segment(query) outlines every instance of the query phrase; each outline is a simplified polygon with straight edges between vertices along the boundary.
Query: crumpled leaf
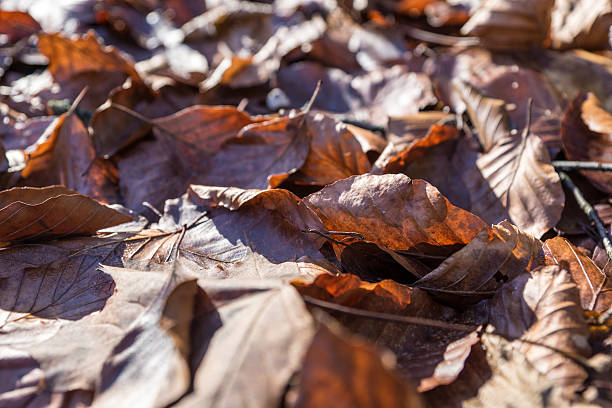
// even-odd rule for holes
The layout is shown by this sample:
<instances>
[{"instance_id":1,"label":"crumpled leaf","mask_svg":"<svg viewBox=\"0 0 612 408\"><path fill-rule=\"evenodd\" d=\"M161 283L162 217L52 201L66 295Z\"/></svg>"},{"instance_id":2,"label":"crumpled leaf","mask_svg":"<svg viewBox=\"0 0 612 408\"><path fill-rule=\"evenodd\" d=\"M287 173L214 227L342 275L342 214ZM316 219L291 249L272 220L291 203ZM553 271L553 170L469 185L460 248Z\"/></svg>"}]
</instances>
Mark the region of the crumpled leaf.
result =
<instances>
[{"instance_id":1,"label":"crumpled leaf","mask_svg":"<svg viewBox=\"0 0 612 408\"><path fill-rule=\"evenodd\" d=\"M294 372L298 370L312 339L314 331L312 319L295 289L276 280L254 281L224 281L206 280L199 283L207 295L192 326L192 343L194 347L191 356L191 365L195 370L193 383L194 391L180 401L178 407L233 407L246 405L263 408L280 405L286 386ZM270 352L274 350L283 352Z\"/></svg>"},{"instance_id":2,"label":"crumpled leaf","mask_svg":"<svg viewBox=\"0 0 612 408\"><path fill-rule=\"evenodd\" d=\"M29 154L25 168L21 172L21 185L40 187L51 185L61 185L93 198L104 203L114 203L118 201L113 181L114 177L114 170L110 163L96 158L89 133L79 118L75 114L65 113L50 125Z\"/></svg>"},{"instance_id":3,"label":"crumpled leaf","mask_svg":"<svg viewBox=\"0 0 612 408\"><path fill-rule=\"evenodd\" d=\"M561 237L556 237L546 241L543 248L546 255L546 262L550 265L557 265L569 271L573 281L577 284L580 293L581 305L586 310L593 310L602 313L608 310L612 305L612 285L609 278L601 270L590 258L584 255L568 241Z\"/></svg>"},{"instance_id":4,"label":"crumpled leaf","mask_svg":"<svg viewBox=\"0 0 612 408\"><path fill-rule=\"evenodd\" d=\"M326 406L332 401L337 406L364 406L387 408L394 407L420 407L424 406L414 386L405 382L395 371L395 357L389 352L381 353L361 338L345 332L340 325L326 318L326 323L319 326L306 355L300 373L299 390L295 406L301 408ZM361 386L364 382L368 386Z\"/></svg>"},{"instance_id":5,"label":"crumpled leaf","mask_svg":"<svg viewBox=\"0 0 612 408\"><path fill-rule=\"evenodd\" d=\"M486 0L474 13L461 29L461 33L465 35L478 36L487 47L498 49L511 49L524 48L534 45L541 45L547 37L551 18L551 11L555 0Z\"/></svg>"},{"instance_id":6,"label":"crumpled leaf","mask_svg":"<svg viewBox=\"0 0 612 408\"><path fill-rule=\"evenodd\" d=\"M394 352L397 357L399 373L418 382L418 391L425 391L454 381L461 371L473 345L479 341L476 329L483 322L485 317L482 309L474 308L462 314L450 308L437 303L424 291L399 284L391 280L385 280L378 283L369 283L361 280L353 275L321 275L309 284L297 281L292 282L302 295L366 311L380 312L402 316L412 316L446 322L454 322L473 325L474 331L397 323L332 312L344 326L374 342L377 346L387 348Z\"/></svg>"},{"instance_id":7,"label":"crumpled leaf","mask_svg":"<svg viewBox=\"0 0 612 408\"><path fill-rule=\"evenodd\" d=\"M52 186L40 188L23 187L0 191L0 241L12 241L25 240L37 238L39 240L80 235L94 235L96 231L123 223L131 221L131 217L95 201L72 190L59 186Z\"/></svg>"},{"instance_id":8,"label":"crumpled leaf","mask_svg":"<svg viewBox=\"0 0 612 408\"><path fill-rule=\"evenodd\" d=\"M178 270L173 271L164 287L150 306L131 326L123 338L107 357L101 372L101 380L96 390L95 407L110 407L119 404L141 404L158 407L166 406L181 397L189 388L191 380L189 358L191 350L190 329L199 295L196 280L183 275L179 265L175 265ZM157 384L154 393L151 389L151 384Z\"/></svg>"},{"instance_id":9,"label":"crumpled leaf","mask_svg":"<svg viewBox=\"0 0 612 408\"><path fill-rule=\"evenodd\" d=\"M528 362L537 370L555 383L563 387L565 394L570 395L581 388L587 376L583 366L574 360L589 356L590 350L588 342L588 329L582 312L578 290L569 273L558 266L546 266L533 271L529 274L523 274L504 286L491 301L489 323L495 328L495 332L507 338L514 339L512 347L523 354Z\"/></svg>"},{"instance_id":10,"label":"crumpled leaf","mask_svg":"<svg viewBox=\"0 0 612 408\"><path fill-rule=\"evenodd\" d=\"M316 212L325 226L330 231L342 231L360 233L366 240L393 250L408 250L420 247L432 247L436 249L468 244L481 230L486 229L486 224L479 218L451 204L438 191L435 187L421 180L412 180L403 174L392 175L369 175L353 176L330 185L304 199L305 203Z\"/></svg>"},{"instance_id":11,"label":"crumpled leaf","mask_svg":"<svg viewBox=\"0 0 612 408\"><path fill-rule=\"evenodd\" d=\"M507 282L511 281L522 273L544 264L541 242L508 222L505 221L486 230L481 231L470 243L449 257L437 268L417 281L414 285L437 295L446 302L459 306L466 303L478 301L486 297L490 297Z\"/></svg>"},{"instance_id":12,"label":"crumpled leaf","mask_svg":"<svg viewBox=\"0 0 612 408\"><path fill-rule=\"evenodd\" d=\"M143 82L134 80L129 76L122 86L114 89L110 94L108 100L95 111L91 119L90 124L92 131L93 143L98 157L110 157L146 136L151 131L151 122L146 123L141 120L112 106L114 104L126 107L150 119L160 118L175 113L181 109L198 103L198 95L195 91L177 87L171 83L166 83L158 89L154 89Z\"/></svg>"},{"instance_id":13,"label":"crumpled leaf","mask_svg":"<svg viewBox=\"0 0 612 408\"><path fill-rule=\"evenodd\" d=\"M596 96L591 93L587 95L582 94L574 99L563 117L562 138L564 151L568 160L587 161L595 161L605 163L612 163L612 115L603 108ZM612 195L612 174L606 172L581 170L581 173L599 189Z\"/></svg>"}]
</instances>

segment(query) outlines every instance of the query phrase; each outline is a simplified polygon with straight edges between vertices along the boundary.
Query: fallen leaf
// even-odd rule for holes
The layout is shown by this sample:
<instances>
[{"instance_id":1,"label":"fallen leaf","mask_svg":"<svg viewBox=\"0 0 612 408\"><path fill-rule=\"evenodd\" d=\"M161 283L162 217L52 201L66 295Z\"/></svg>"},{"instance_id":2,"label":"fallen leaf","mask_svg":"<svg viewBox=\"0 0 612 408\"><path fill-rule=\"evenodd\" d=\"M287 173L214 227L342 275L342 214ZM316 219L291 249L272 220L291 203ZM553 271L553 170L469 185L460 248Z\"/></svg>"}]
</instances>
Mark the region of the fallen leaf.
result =
<instances>
[{"instance_id":1,"label":"fallen leaf","mask_svg":"<svg viewBox=\"0 0 612 408\"><path fill-rule=\"evenodd\" d=\"M523 274L507 284L491 301L489 323L495 328L495 332L507 338L513 339L512 347L525 356L526 360L538 371L556 384L560 384L568 396L582 388L587 375L579 360L588 356L590 351L588 343L588 329L582 311L578 289L567 271L557 266L546 266L533 271L529 274Z\"/></svg>"},{"instance_id":2,"label":"fallen leaf","mask_svg":"<svg viewBox=\"0 0 612 408\"><path fill-rule=\"evenodd\" d=\"M0 10L0 34L6 35L7 38L3 45L7 43L12 44L37 32L41 30L39 23L26 12L18 11L10 11Z\"/></svg>"},{"instance_id":3,"label":"fallen leaf","mask_svg":"<svg viewBox=\"0 0 612 408\"><path fill-rule=\"evenodd\" d=\"M329 322L321 323L304 358L304 363L300 372L298 396L294 406L303 408L324 406L345 407L349 406L358 407L420 407L424 406L415 388L401 378L394 370L395 358L391 353L378 351L365 340L345 332L337 323L328 318Z\"/></svg>"},{"instance_id":4,"label":"fallen leaf","mask_svg":"<svg viewBox=\"0 0 612 408\"><path fill-rule=\"evenodd\" d=\"M487 47L498 49L510 49L525 48L533 45L537 46L542 44L547 37L551 18L551 11L555 1L547 0L528 1L524 0L489 0L479 7L461 29L461 33L465 35L478 36Z\"/></svg>"},{"instance_id":5,"label":"fallen leaf","mask_svg":"<svg viewBox=\"0 0 612 408\"><path fill-rule=\"evenodd\" d=\"M563 117L562 137L564 151L568 160L585 161L595 161L603 163L612 163L612 153L610 153L612 146L612 115L604 109L598 99L592 94L586 95L582 94L574 99ZM612 175L605 172L581 170L581 173L599 189L607 193L612 193Z\"/></svg>"},{"instance_id":6,"label":"fallen leaf","mask_svg":"<svg viewBox=\"0 0 612 408\"><path fill-rule=\"evenodd\" d=\"M196 311L195 307L201 295L195 279L181 275L180 266L177 266L178 270L174 270L155 300L139 318L135 320L123 338L107 357L101 371L101 379L96 389L95 407L108 407L126 403L160 407L177 401L189 388L191 381L189 362L191 347L191 325ZM151 392L150 383L157 383L156 392Z\"/></svg>"},{"instance_id":7,"label":"fallen leaf","mask_svg":"<svg viewBox=\"0 0 612 408\"><path fill-rule=\"evenodd\" d=\"M91 31L84 35L71 40L60 33L39 35L38 45L40 52L49 59L49 71L57 83L61 84L63 96L74 98L86 86L91 87L81 105L84 109L93 110L104 102L109 92L114 88L121 85L128 76L137 81L141 80L128 57L113 47L105 47L100 44L97 36Z\"/></svg>"},{"instance_id":8,"label":"fallen leaf","mask_svg":"<svg viewBox=\"0 0 612 408\"><path fill-rule=\"evenodd\" d=\"M212 406L219 407L236 407L248 402L249 406L262 408L280 405L285 388L291 377L300 367L314 333L313 321L296 290L275 280L257 281L223 281L208 280L199 282L206 294L206 300L192 327L192 342L195 346L191 355L191 365L194 369L193 392L178 403L180 407ZM270 351L283 350L282 354Z\"/></svg>"},{"instance_id":9,"label":"fallen leaf","mask_svg":"<svg viewBox=\"0 0 612 408\"><path fill-rule=\"evenodd\" d=\"M38 188L23 187L0 191L0 241L9 241L30 240L36 238L40 240L81 235L94 235L96 231L133 220L129 216L97 202L72 190L59 186Z\"/></svg>"},{"instance_id":10,"label":"fallen leaf","mask_svg":"<svg viewBox=\"0 0 612 408\"><path fill-rule=\"evenodd\" d=\"M470 211L489 222L496 223L508 218L524 231L537 237L541 236L559 221L564 204L565 198L559 177L550 162L550 157L541 139L530 133L523 132L522 136L510 133L496 141L495 145L476 159L475 168L470 169L462 178L470 193L471 203ZM490 140L493 136L488 136L482 140Z\"/></svg>"},{"instance_id":11,"label":"fallen leaf","mask_svg":"<svg viewBox=\"0 0 612 408\"><path fill-rule=\"evenodd\" d=\"M577 285L580 292L581 305L586 310L593 310L602 313L608 310L612 305L612 285L609 279L591 259L583 254L567 240L561 237L556 237L546 241L543 248L545 252L547 264L552 265L557 265L568 270L573 280Z\"/></svg>"},{"instance_id":12,"label":"fallen leaf","mask_svg":"<svg viewBox=\"0 0 612 408\"><path fill-rule=\"evenodd\" d=\"M330 185L304 199L305 203L316 212L328 231L343 231L359 233L368 241L390 249L407 251L419 248L430 248L434 251L465 245L482 230L487 228L485 223L479 218L451 204L440 194L436 188L421 180L412 180L404 175L372 175L353 176Z\"/></svg>"},{"instance_id":13,"label":"fallen leaf","mask_svg":"<svg viewBox=\"0 0 612 408\"><path fill-rule=\"evenodd\" d=\"M462 315L450 308L437 303L424 291L399 284L391 280L385 280L378 283L367 283L353 275L321 275L309 284L298 281L292 282L302 295L369 312L379 312L401 316L409 316L445 322L458 322L472 324L475 331L416 325L367 318L330 311L346 327L372 341L379 347L387 348L396 353L399 373L418 382L418 390L422 392L454 381L462 370L466 359L470 355L471 346L479 341L476 330L483 317L482 310L474 309Z\"/></svg>"},{"instance_id":14,"label":"fallen leaf","mask_svg":"<svg viewBox=\"0 0 612 408\"><path fill-rule=\"evenodd\" d=\"M65 113L50 125L29 154L25 168L21 172L21 185L40 187L51 185L61 185L93 198L104 203L114 203L118 201L113 181L114 177L114 170L110 163L96 158L89 133L79 118L73 114Z\"/></svg>"},{"instance_id":15,"label":"fallen leaf","mask_svg":"<svg viewBox=\"0 0 612 408\"><path fill-rule=\"evenodd\" d=\"M552 12L551 33L553 47L562 49L569 48L600 49L604 49L608 47L609 43L609 28L612 23L612 3L609 1L603 1L595 3L582 0L557 0Z\"/></svg>"},{"instance_id":16,"label":"fallen leaf","mask_svg":"<svg viewBox=\"0 0 612 408\"><path fill-rule=\"evenodd\" d=\"M507 282L511 281L522 273L544 264L541 242L508 222L508 220L480 232L470 243L449 257L437 268L417 281L414 285L440 297L443 301L458 305L479 301L484 298L490 297Z\"/></svg>"}]
</instances>

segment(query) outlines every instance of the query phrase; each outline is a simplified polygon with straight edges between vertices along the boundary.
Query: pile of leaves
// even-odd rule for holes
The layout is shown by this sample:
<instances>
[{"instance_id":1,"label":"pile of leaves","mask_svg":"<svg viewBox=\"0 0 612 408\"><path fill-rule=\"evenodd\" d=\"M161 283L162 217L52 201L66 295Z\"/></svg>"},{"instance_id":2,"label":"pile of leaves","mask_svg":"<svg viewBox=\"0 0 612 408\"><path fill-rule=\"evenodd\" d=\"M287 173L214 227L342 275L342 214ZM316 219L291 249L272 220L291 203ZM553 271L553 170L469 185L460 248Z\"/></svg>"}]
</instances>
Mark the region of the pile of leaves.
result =
<instances>
[{"instance_id":1,"label":"pile of leaves","mask_svg":"<svg viewBox=\"0 0 612 408\"><path fill-rule=\"evenodd\" d=\"M612 212L612 140L611 1L569 0L336 0L279 0L272 2L196 0L2 0L0 14L0 406L15 407L166 407L370 407L609 406L612 402L612 247L609 240Z\"/></svg>"}]
</instances>

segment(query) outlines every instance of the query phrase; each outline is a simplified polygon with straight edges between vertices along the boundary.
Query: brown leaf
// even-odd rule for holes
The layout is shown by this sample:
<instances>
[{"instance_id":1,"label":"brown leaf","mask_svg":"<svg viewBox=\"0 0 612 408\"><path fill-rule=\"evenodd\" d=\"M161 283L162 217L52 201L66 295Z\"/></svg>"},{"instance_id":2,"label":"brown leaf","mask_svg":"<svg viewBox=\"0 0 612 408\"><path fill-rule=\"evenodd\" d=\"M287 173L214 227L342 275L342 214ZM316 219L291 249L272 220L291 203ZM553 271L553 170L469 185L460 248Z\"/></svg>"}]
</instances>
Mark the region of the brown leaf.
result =
<instances>
[{"instance_id":1,"label":"brown leaf","mask_svg":"<svg viewBox=\"0 0 612 408\"><path fill-rule=\"evenodd\" d=\"M141 404L158 407L166 406L181 397L189 388L191 381L189 358L191 350L190 328L195 312L195 306L201 296L195 279L181 276L180 271L174 271L150 307L132 324L130 329L107 357L101 372L101 380L96 390L95 407L110 407L119 404ZM151 384L156 384L154 393L151 389Z\"/></svg>"},{"instance_id":2,"label":"brown leaf","mask_svg":"<svg viewBox=\"0 0 612 408\"><path fill-rule=\"evenodd\" d=\"M378 176L374 175L353 176L330 185L304 199L305 203L316 212L328 230L356 232L362 235L366 240L390 249L407 251L419 247L431 247L435 250L469 243L486 225L481 219L451 204L440 194L436 188L421 180L412 180L403 174Z\"/></svg>"},{"instance_id":3,"label":"brown leaf","mask_svg":"<svg viewBox=\"0 0 612 408\"><path fill-rule=\"evenodd\" d=\"M520 274L543 264L542 243L533 237L525 233L508 222L505 221L497 225L493 225L490 229L481 231L470 243L449 257L437 268L416 282L414 285L441 297L445 301L459 306L468 302L473 302L492 295L507 282L512 280Z\"/></svg>"},{"instance_id":4,"label":"brown leaf","mask_svg":"<svg viewBox=\"0 0 612 408\"><path fill-rule=\"evenodd\" d=\"M0 34L6 35L8 37L4 44L12 44L41 30L39 23L26 12L20 11L10 11L0 10Z\"/></svg>"},{"instance_id":5,"label":"brown leaf","mask_svg":"<svg viewBox=\"0 0 612 408\"><path fill-rule=\"evenodd\" d=\"M489 0L479 7L461 29L461 33L465 35L478 36L487 47L499 49L510 49L525 48L533 45L537 46L542 44L547 37L551 16L551 11L554 4L554 0L539 0L535 1L523 0Z\"/></svg>"},{"instance_id":6,"label":"brown leaf","mask_svg":"<svg viewBox=\"0 0 612 408\"><path fill-rule=\"evenodd\" d=\"M85 86L89 86L90 90L80 106L85 109L92 110L103 103L110 91L114 88L121 85L128 76L140 82L139 76L128 57L112 47L104 47L98 41L98 37L91 31L74 39L68 38L61 34L43 34L39 35L38 45L40 52L49 59L49 70L55 81L62 86L63 95L74 98Z\"/></svg>"},{"instance_id":7,"label":"brown leaf","mask_svg":"<svg viewBox=\"0 0 612 408\"><path fill-rule=\"evenodd\" d=\"M362 335L380 347L388 348L397 355L399 372L419 383L418 391L426 391L441 385L452 383L462 370L466 359L470 355L471 346L479 341L476 331L468 332L444 328L397 323L365 318L351 315L334 313L341 323L354 332ZM476 327L484 320L482 310L473 309L463 315L450 308L437 303L423 291L399 284L391 280L385 280L378 283L369 283L361 280L353 275L319 275L311 285L297 281L293 282L301 294L361 310L432 319L437 321L471 323Z\"/></svg>"},{"instance_id":8,"label":"brown leaf","mask_svg":"<svg viewBox=\"0 0 612 408\"><path fill-rule=\"evenodd\" d=\"M505 108L505 102L502 100L483 96L478 90L469 84L461 81L457 81L453 84L455 89L460 95L467 108L470 117L478 133L479 139L484 151L487 152L493 148L499 141L503 139L509 134L511 129L507 112Z\"/></svg>"},{"instance_id":9,"label":"brown leaf","mask_svg":"<svg viewBox=\"0 0 612 408\"><path fill-rule=\"evenodd\" d=\"M265 407L280 406L284 391L291 377L299 368L313 336L314 329L312 319L295 289L276 280L256 281L229 281L207 280L200 283L206 293L206 302L201 307L201 313L194 322L192 333L192 342L194 349L191 355L191 364L194 369L193 392L180 401L178 407L234 407L246 404L252 407Z\"/></svg>"},{"instance_id":10,"label":"brown leaf","mask_svg":"<svg viewBox=\"0 0 612 408\"><path fill-rule=\"evenodd\" d=\"M477 157L474 167L462 176L463 180L470 193L472 205L470 210L488 222L497 223L509 217L519 228L532 235L539 237L556 225L560 218L565 199L559 177L550 162L550 157L541 139L534 135L522 133L523 135L508 134L500 140L487 152Z\"/></svg>"},{"instance_id":11,"label":"brown leaf","mask_svg":"<svg viewBox=\"0 0 612 408\"><path fill-rule=\"evenodd\" d=\"M231 186L248 189L253 188L273 188L278 186L293 173L297 171L304 163L309 153L310 137L304 126L304 112L292 118L284 117L250 125L242 129L237 136L226 141L215 155L210 158L193 178L193 183L214 186Z\"/></svg>"},{"instance_id":12,"label":"brown leaf","mask_svg":"<svg viewBox=\"0 0 612 408\"><path fill-rule=\"evenodd\" d=\"M72 190L59 186L40 188L23 187L0 191L0 241L9 241L30 240L35 238L39 240L80 235L94 235L96 231L123 223L131 221L131 217L95 201Z\"/></svg>"},{"instance_id":13,"label":"brown leaf","mask_svg":"<svg viewBox=\"0 0 612 408\"><path fill-rule=\"evenodd\" d=\"M595 161L605 163L612 163L612 115L603 108L596 96L591 93L587 95L582 94L574 99L563 117L562 138L564 151L568 160L587 161ZM592 171L581 171L598 189L612 195L612 174L604 172Z\"/></svg>"},{"instance_id":14,"label":"brown leaf","mask_svg":"<svg viewBox=\"0 0 612 408\"><path fill-rule=\"evenodd\" d=\"M523 274L506 285L491 301L489 323L494 327L497 333L507 338L514 339L512 347L524 355L530 364L554 383L561 385L569 396L581 388L587 376L583 366L576 361L589 355L588 330L582 311L578 290L567 271L557 266L546 266L533 271L529 274Z\"/></svg>"},{"instance_id":15,"label":"brown leaf","mask_svg":"<svg viewBox=\"0 0 612 408\"><path fill-rule=\"evenodd\" d=\"M407 69L399 65L384 69L358 75L350 75L338 69L327 69L317 64L308 62L294 64L279 70L278 75L279 86L289 98L292 107L298 108L310 99L310 91L320 79L323 83L319 96L313 104L313 108L346 114L351 117L377 125L385 126L388 116L402 116L416 113L427 106L435 104L437 100L433 93L431 82L425 75L407 71ZM294 85L300 83L299 87Z\"/></svg>"},{"instance_id":16,"label":"brown leaf","mask_svg":"<svg viewBox=\"0 0 612 408\"><path fill-rule=\"evenodd\" d=\"M237 136L243 127L262 121L251 117L247 114L231 106L199 106L195 105L168 116L152 120L154 134L160 139L171 139L174 144L173 148L178 150L181 159L191 163L196 163L202 159L201 155L216 153L227 140Z\"/></svg>"},{"instance_id":17,"label":"brown leaf","mask_svg":"<svg viewBox=\"0 0 612 408\"><path fill-rule=\"evenodd\" d=\"M107 162L96 159L95 154L88 131L76 115L67 113L62 115L48 127L44 134L29 155L26 165L21 174L22 180L21 185L40 187L51 185L61 185L93 198L104 203L114 203L118 201L113 181L114 175L112 166Z\"/></svg>"},{"instance_id":18,"label":"brown leaf","mask_svg":"<svg viewBox=\"0 0 612 408\"><path fill-rule=\"evenodd\" d=\"M297 173L290 178L297 184L318 185L323 186L348 177L354 175L366 173L370 170L371 166L367 156L367 151L363 149L360 138L365 139L366 143L377 140L377 136L371 133L367 135L367 139L363 138L363 130L358 135L353 129L346 125L320 113L307 115L305 125L307 130L311 135L310 150L303 165Z\"/></svg>"},{"instance_id":19,"label":"brown leaf","mask_svg":"<svg viewBox=\"0 0 612 408\"><path fill-rule=\"evenodd\" d=\"M330 406L339 407L378 407L382 408L423 407L423 403L414 386L408 384L394 371L395 357L389 352L381 353L370 344L358 337L345 332L339 324L327 319L326 324L320 324L306 355L300 373L298 397L294 406L299 408Z\"/></svg>"},{"instance_id":20,"label":"brown leaf","mask_svg":"<svg viewBox=\"0 0 612 408\"><path fill-rule=\"evenodd\" d=\"M388 161L383 170L385 174L392 173L403 173L411 176L410 172L406 169L411 163L426 156L430 149L443 143L455 140L459 137L459 133L456 127L445 125L432 125L429 130L426 136L420 139L416 140L395 156L391 156Z\"/></svg>"},{"instance_id":21,"label":"brown leaf","mask_svg":"<svg viewBox=\"0 0 612 408\"><path fill-rule=\"evenodd\" d=\"M152 119L167 116L198 102L198 97L196 92L168 84L160 89L154 90L146 84L140 81L136 81L129 77L120 88L114 89L106 102L95 111L90 122L94 146L98 157L109 157L144 137L151 131L151 124L122 111L112 106L114 104L123 106L135 111L148 118Z\"/></svg>"},{"instance_id":22,"label":"brown leaf","mask_svg":"<svg viewBox=\"0 0 612 408\"><path fill-rule=\"evenodd\" d=\"M97 269L100 262L121 266L120 249L116 243L109 239L81 238L53 242L53 244L23 245L3 249L1 287L0 320L3 334L0 346L9 346L13 349L26 351L35 360L43 375L45 391L54 392L73 390L93 390L106 356L119 341L129 326L155 297L163 284L164 278L162 274L149 272L115 273L108 274ZM11 355L1 354L0 361Z\"/></svg>"},{"instance_id":23,"label":"brown leaf","mask_svg":"<svg viewBox=\"0 0 612 408\"><path fill-rule=\"evenodd\" d=\"M124 255L130 262L131 267L145 270L168 262L176 249L179 258L190 265L190 269L200 276L211 278L252 278L307 277L334 270L324 261L319 249L323 239L305 232L309 228L322 228L315 214L300 202L296 196L285 190L248 191L241 193L233 189L198 186L192 186L188 194L179 199L167 200L164 216L156 227L162 231L149 230L140 233L141 241L136 242L127 249ZM189 226L179 243L183 224Z\"/></svg>"},{"instance_id":24,"label":"brown leaf","mask_svg":"<svg viewBox=\"0 0 612 408\"><path fill-rule=\"evenodd\" d=\"M584 310L592 310L603 313L609 309L612 305L612 285L607 277L591 259L583 254L567 240L561 237L556 237L546 241L543 248L545 252L547 264L552 265L558 265L563 268L568 270L573 280L577 284L580 294L581 304Z\"/></svg>"}]
</instances>

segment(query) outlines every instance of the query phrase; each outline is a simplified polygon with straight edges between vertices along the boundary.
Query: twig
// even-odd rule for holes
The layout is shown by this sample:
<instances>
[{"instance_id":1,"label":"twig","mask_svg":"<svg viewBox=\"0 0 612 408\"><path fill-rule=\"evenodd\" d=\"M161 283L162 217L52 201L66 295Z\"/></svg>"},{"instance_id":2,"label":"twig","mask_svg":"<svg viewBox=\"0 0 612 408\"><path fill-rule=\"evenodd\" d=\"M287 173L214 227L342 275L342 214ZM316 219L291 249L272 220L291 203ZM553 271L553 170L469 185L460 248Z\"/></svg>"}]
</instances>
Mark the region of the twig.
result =
<instances>
[{"instance_id":1,"label":"twig","mask_svg":"<svg viewBox=\"0 0 612 408\"><path fill-rule=\"evenodd\" d=\"M372 132L378 132L385 136L386 136L386 131L385 127L362 121L357 120L350 118L344 117L340 117L338 120L344 123L358 127Z\"/></svg>"},{"instance_id":2,"label":"twig","mask_svg":"<svg viewBox=\"0 0 612 408\"><path fill-rule=\"evenodd\" d=\"M143 122L164 132L171 136L176 137L176 135L162 126L156 123L151 119L123 105L118 104L114 103L111 103L110 106L115 109L119 110Z\"/></svg>"},{"instance_id":3,"label":"twig","mask_svg":"<svg viewBox=\"0 0 612 408\"><path fill-rule=\"evenodd\" d=\"M421 325L460 331L472 331L477 330L480 326L455 323L451 323L430 319L411 316L403 316L354 308L316 299L306 295L301 295L305 302L314 306L325 309L366 318L393 322L398 323Z\"/></svg>"},{"instance_id":4,"label":"twig","mask_svg":"<svg viewBox=\"0 0 612 408\"><path fill-rule=\"evenodd\" d=\"M559 161L552 161L552 164L556 169L568 171L575 170L585 170L608 171L612 171L612 163L603 163L592 161L569 161L561 160Z\"/></svg>"},{"instance_id":5,"label":"twig","mask_svg":"<svg viewBox=\"0 0 612 408\"><path fill-rule=\"evenodd\" d=\"M478 45L481 43L478 37L459 37L440 34L427 31L414 27L407 26L402 28L404 34L415 39L426 42L446 46L473 46Z\"/></svg>"},{"instance_id":6,"label":"twig","mask_svg":"<svg viewBox=\"0 0 612 408\"><path fill-rule=\"evenodd\" d=\"M74 113L80 103L88 91L89 87L85 86L78 95L71 106L67 112L67 116L69 116Z\"/></svg>"},{"instance_id":7,"label":"twig","mask_svg":"<svg viewBox=\"0 0 612 408\"><path fill-rule=\"evenodd\" d=\"M601 220L592 206L584 197L580 190L566 173L562 171L558 171L559 177L563 183L573 194L579 206L582 210L590 219L593 222L598 233L603 242L604 247L609 258L612 260L612 244L609 236Z\"/></svg>"}]
</instances>

